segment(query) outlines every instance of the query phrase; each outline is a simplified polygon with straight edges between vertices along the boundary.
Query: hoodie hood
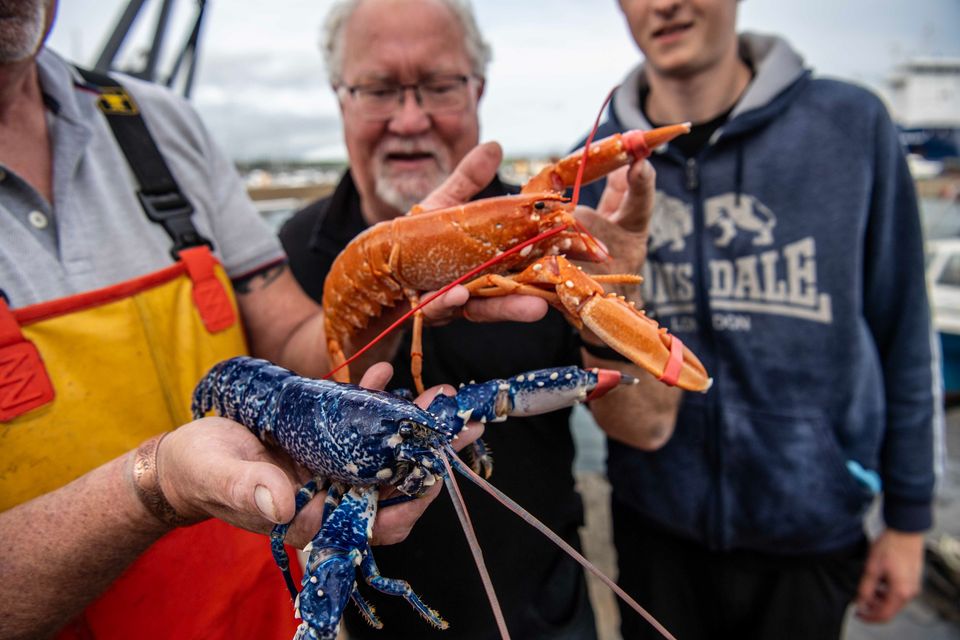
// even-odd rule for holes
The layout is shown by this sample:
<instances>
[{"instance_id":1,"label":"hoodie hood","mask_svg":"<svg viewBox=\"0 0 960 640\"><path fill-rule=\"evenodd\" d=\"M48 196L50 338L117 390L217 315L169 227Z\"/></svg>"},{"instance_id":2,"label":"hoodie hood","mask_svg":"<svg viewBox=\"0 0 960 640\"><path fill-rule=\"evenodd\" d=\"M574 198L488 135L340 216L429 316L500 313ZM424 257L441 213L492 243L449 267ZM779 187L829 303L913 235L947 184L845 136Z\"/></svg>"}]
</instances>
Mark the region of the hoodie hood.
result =
<instances>
[{"instance_id":1,"label":"hoodie hood","mask_svg":"<svg viewBox=\"0 0 960 640\"><path fill-rule=\"evenodd\" d=\"M745 32L739 36L740 55L754 67L755 76L731 114L731 120L742 114L756 110L771 104L777 96L793 85L797 80L809 74L803 63L803 58L781 37ZM651 125L644 116L639 100L641 89L647 85L645 65L641 64L631 70L615 93L611 108L616 120L626 129L651 129Z\"/></svg>"}]
</instances>

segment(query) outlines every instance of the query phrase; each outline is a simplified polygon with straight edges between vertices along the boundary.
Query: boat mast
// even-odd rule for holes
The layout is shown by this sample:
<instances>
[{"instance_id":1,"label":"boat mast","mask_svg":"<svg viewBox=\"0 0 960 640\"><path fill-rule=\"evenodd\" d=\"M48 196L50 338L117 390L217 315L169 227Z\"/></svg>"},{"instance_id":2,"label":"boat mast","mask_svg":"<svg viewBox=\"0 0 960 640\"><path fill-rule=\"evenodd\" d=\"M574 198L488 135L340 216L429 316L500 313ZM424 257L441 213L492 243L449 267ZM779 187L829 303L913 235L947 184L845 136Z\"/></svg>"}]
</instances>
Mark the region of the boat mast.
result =
<instances>
[{"instance_id":1,"label":"boat mast","mask_svg":"<svg viewBox=\"0 0 960 640\"><path fill-rule=\"evenodd\" d=\"M96 70L105 73L113 70L122 71L130 75L173 88L177 85L185 97L189 98L195 76L198 48L206 5L206 0L192 0L197 5L189 35L179 48L169 72L162 78L159 70L160 60L169 26L170 18L175 0L163 0L157 18L152 38L141 66L137 67L126 65L119 69L116 64L117 56L147 0L130 0L121 14L107 42L104 46L94 66Z\"/></svg>"}]
</instances>

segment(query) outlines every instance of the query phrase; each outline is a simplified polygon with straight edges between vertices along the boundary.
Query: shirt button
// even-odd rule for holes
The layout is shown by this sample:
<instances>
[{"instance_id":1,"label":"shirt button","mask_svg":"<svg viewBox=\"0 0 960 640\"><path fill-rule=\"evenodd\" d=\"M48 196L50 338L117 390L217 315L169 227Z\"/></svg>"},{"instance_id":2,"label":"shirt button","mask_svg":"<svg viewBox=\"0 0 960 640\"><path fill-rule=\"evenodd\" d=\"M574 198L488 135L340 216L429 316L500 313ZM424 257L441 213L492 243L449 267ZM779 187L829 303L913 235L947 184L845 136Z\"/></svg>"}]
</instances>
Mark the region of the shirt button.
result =
<instances>
[{"instance_id":1,"label":"shirt button","mask_svg":"<svg viewBox=\"0 0 960 640\"><path fill-rule=\"evenodd\" d=\"M27 216L30 224L37 229L43 229L48 226L49 220L45 214L37 210L32 210Z\"/></svg>"}]
</instances>

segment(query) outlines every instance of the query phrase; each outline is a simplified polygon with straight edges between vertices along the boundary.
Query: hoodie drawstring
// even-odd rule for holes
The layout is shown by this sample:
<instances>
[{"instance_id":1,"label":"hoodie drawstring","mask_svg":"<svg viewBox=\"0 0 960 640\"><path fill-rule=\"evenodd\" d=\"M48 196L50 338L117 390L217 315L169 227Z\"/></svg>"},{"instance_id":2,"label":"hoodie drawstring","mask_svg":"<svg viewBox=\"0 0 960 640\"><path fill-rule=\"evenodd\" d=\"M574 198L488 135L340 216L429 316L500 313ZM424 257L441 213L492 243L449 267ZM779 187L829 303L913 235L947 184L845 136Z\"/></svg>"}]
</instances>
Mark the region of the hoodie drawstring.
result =
<instances>
[{"instance_id":1,"label":"hoodie drawstring","mask_svg":"<svg viewBox=\"0 0 960 640\"><path fill-rule=\"evenodd\" d=\"M735 181L735 206L739 208L742 189L743 177L743 167L744 163L743 152L743 144L738 144L736 148Z\"/></svg>"}]
</instances>

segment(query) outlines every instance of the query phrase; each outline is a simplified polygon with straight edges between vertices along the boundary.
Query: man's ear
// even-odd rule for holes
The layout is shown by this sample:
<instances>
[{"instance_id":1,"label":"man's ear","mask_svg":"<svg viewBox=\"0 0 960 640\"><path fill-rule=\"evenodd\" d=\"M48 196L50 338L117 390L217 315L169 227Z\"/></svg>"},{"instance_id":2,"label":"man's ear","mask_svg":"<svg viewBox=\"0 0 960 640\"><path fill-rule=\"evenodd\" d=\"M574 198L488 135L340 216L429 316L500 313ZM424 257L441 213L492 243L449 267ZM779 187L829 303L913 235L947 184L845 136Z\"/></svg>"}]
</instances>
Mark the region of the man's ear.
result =
<instances>
[{"instance_id":1,"label":"man's ear","mask_svg":"<svg viewBox=\"0 0 960 640\"><path fill-rule=\"evenodd\" d=\"M338 106L342 118L344 114L344 101L340 94L335 85L330 85L331 90L334 94L336 98Z\"/></svg>"},{"instance_id":2,"label":"man's ear","mask_svg":"<svg viewBox=\"0 0 960 640\"><path fill-rule=\"evenodd\" d=\"M485 79L481 78L478 82L478 88L477 101L479 102L483 95L485 87Z\"/></svg>"}]
</instances>

